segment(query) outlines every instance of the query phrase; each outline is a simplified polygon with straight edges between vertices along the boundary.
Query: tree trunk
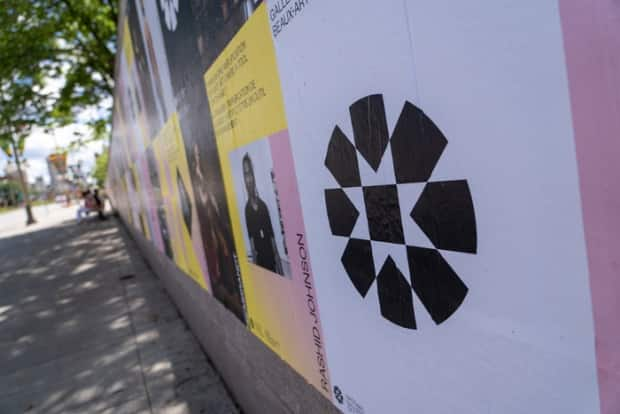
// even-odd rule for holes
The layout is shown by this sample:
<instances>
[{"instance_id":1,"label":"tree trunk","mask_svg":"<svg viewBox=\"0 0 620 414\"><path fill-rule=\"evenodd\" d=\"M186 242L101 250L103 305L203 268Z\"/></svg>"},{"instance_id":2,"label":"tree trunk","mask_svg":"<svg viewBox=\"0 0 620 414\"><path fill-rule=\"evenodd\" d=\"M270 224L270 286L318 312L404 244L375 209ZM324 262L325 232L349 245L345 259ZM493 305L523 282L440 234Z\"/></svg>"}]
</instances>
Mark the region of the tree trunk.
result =
<instances>
[{"instance_id":1,"label":"tree trunk","mask_svg":"<svg viewBox=\"0 0 620 414\"><path fill-rule=\"evenodd\" d=\"M17 200L17 197L13 190L13 187L12 189L10 185L8 190L9 194L9 200L8 198L9 205L16 205L17 203L16 198Z\"/></svg>"},{"instance_id":2,"label":"tree trunk","mask_svg":"<svg viewBox=\"0 0 620 414\"><path fill-rule=\"evenodd\" d=\"M36 223L35 219L32 212L31 203L27 184L24 178L19 157L18 150L17 146L14 140L11 141L13 148L13 152L16 163L20 184L24 195L25 208L27 217L26 225L30 225Z\"/></svg>"}]
</instances>

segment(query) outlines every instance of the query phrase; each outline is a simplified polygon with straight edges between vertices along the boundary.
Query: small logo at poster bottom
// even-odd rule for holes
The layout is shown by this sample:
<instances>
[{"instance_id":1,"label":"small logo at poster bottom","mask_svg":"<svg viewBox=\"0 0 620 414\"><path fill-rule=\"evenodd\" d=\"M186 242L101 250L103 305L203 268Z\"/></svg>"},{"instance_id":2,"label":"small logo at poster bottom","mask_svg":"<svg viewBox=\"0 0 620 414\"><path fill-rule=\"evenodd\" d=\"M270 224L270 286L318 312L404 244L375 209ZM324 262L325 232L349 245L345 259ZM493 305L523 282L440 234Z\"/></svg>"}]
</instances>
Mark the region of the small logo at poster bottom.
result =
<instances>
[{"instance_id":1,"label":"small logo at poster bottom","mask_svg":"<svg viewBox=\"0 0 620 414\"><path fill-rule=\"evenodd\" d=\"M338 386L334 386L334 395L339 404L343 404L344 400L344 398L342 392Z\"/></svg>"},{"instance_id":2,"label":"small logo at poster bottom","mask_svg":"<svg viewBox=\"0 0 620 414\"><path fill-rule=\"evenodd\" d=\"M432 181L431 175L448 143L443 133L423 111L408 101L404 103L392 133L388 133L387 118L382 94L365 96L349 106L353 135L353 141L337 126L333 128L324 164L340 187L325 189L325 201L328 221L332 235L347 238L341 262L353 286L365 298L375 280L381 316L398 326L409 329L417 329L413 300L413 291L437 326L450 318L461 305L469 289L445 259L442 250L473 254L477 252L477 237L474 207L467 179ZM405 248L408 272L400 268L389 254L383 263L374 263L373 242L389 243L395 248ZM389 146L394 176L379 185L367 183L370 176L364 176L363 171L378 171ZM403 223L406 216L417 225L432 244L432 249L408 243ZM350 199L348 192L360 193L363 200L369 236L361 238L352 235L361 212ZM402 192L410 184L420 184L424 187L415 205L403 205ZM360 169L360 163L366 163L370 168ZM384 170L380 177L388 177Z\"/></svg>"}]
</instances>

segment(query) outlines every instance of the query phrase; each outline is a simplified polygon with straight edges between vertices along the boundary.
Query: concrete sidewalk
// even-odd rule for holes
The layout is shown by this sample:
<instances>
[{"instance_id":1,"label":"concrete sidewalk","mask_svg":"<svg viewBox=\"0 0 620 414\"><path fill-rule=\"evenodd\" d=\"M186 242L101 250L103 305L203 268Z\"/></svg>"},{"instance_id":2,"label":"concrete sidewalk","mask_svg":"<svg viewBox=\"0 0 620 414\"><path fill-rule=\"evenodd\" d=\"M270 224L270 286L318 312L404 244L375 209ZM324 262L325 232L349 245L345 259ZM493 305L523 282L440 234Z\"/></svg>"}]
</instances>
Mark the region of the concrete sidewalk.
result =
<instances>
[{"instance_id":1,"label":"concrete sidewalk","mask_svg":"<svg viewBox=\"0 0 620 414\"><path fill-rule=\"evenodd\" d=\"M57 209L26 232L18 230L15 223L3 232L0 226L0 413L232 413L239 412L220 379L157 279L143 261L135 246L114 218L102 222L92 218L77 226L74 219L74 209Z\"/></svg>"}]
</instances>

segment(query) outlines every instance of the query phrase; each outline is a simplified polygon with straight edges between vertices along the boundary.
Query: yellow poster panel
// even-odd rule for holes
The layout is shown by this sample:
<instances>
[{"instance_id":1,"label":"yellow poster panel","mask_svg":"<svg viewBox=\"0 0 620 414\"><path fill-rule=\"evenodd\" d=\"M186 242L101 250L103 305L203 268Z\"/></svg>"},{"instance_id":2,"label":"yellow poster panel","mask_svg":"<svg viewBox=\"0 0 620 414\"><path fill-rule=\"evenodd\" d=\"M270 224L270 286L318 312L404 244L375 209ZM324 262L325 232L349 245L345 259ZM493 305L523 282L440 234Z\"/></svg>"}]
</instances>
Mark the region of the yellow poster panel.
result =
<instances>
[{"instance_id":1,"label":"yellow poster panel","mask_svg":"<svg viewBox=\"0 0 620 414\"><path fill-rule=\"evenodd\" d=\"M131 138L127 132L128 129L124 115L122 110L119 109L120 105L115 105L114 109L117 114L117 121L114 125L115 132L120 140L123 148L121 152L125 160L128 165L132 162L131 156L130 145L129 141Z\"/></svg>"},{"instance_id":2,"label":"yellow poster panel","mask_svg":"<svg viewBox=\"0 0 620 414\"><path fill-rule=\"evenodd\" d=\"M191 277L204 289L209 290L205 281L206 272L204 262L204 254L201 249L202 243L200 238L198 218L194 203L194 199L178 116L176 112L170 117L153 142L153 150L158 163L160 183L169 230L174 260L178 267Z\"/></svg>"},{"instance_id":3,"label":"yellow poster panel","mask_svg":"<svg viewBox=\"0 0 620 414\"><path fill-rule=\"evenodd\" d=\"M127 62L128 70L131 70L134 55L130 31L129 28L128 19L125 17L123 27L123 34L122 45L125 56Z\"/></svg>"},{"instance_id":4,"label":"yellow poster panel","mask_svg":"<svg viewBox=\"0 0 620 414\"><path fill-rule=\"evenodd\" d=\"M135 225L133 215L133 211L131 206L129 202L128 201L128 193L129 195L128 187L126 179L126 174L123 174L120 181L121 181L124 201L123 206L124 204L124 210L127 214L126 213L126 218L129 224L131 225Z\"/></svg>"},{"instance_id":5,"label":"yellow poster panel","mask_svg":"<svg viewBox=\"0 0 620 414\"><path fill-rule=\"evenodd\" d=\"M135 114L135 122L132 122L132 126L131 130L135 129L137 123L137 129L136 134L140 136L131 137L136 140L142 138L142 143L136 150L136 154L142 152L142 150L148 146L150 141L148 122L144 108L146 107L142 101L142 93L140 84L138 71L134 69L133 65L135 61L135 57L132 42L131 32L126 18L123 27L123 33L122 46L125 58L126 66L126 71L122 72L118 76L123 76L126 84L121 86L125 89L119 92L125 95L125 104L131 106L131 108L125 108L128 114ZM140 105L135 100L135 99L140 100Z\"/></svg>"},{"instance_id":6,"label":"yellow poster panel","mask_svg":"<svg viewBox=\"0 0 620 414\"><path fill-rule=\"evenodd\" d=\"M304 233L282 95L266 4L262 3L244 25L205 74L205 80L234 238L245 296L249 327L252 332L329 398L330 389L318 315L307 308L307 294L311 276L304 275L303 265L290 254L297 247L295 243Z\"/></svg>"},{"instance_id":7,"label":"yellow poster panel","mask_svg":"<svg viewBox=\"0 0 620 414\"><path fill-rule=\"evenodd\" d=\"M264 2L243 26L205 74L206 85L218 147L221 155L233 149L287 128L281 89L276 63L275 51L269 25L266 6Z\"/></svg>"},{"instance_id":8,"label":"yellow poster panel","mask_svg":"<svg viewBox=\"0 0 620 414\"><path fill-rule=\"evenodd\" d=\"M282 96L275 58L275 52L264 2L243 26L205 74L205 81L223 175L226 196L231 218L236 251L241 259L248 256L244 240L244 230L240 221L240 213L235 194L234 181L229 152L286 128L286 122ZM252 266L247 260L243 259L239 261L248 314L251 319L257 321L261 327L269 327L269 332L259 328L253 323L248 324L251 330L285 360L290 361L289 356L278 341L272 339L280 334L279 324L271 319L261 297L257 295L259 287L255 285L258 281Z\"/></svg>"}]
</instances>

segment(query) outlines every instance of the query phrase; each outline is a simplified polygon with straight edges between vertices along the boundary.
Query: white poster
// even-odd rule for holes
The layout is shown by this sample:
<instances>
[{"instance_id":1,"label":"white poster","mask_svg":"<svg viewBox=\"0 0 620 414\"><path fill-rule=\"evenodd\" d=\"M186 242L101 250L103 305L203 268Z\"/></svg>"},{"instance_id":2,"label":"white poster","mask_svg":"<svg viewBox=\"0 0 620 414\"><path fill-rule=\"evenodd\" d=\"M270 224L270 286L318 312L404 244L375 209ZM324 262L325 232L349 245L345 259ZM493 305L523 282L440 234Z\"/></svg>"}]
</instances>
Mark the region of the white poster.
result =
<instances>
[{"instance_id":1,"label":"white poster","mask_svg":"<svg viewBox=\"0 0 620 414\"><path fill-rule=\"evenodd\" d=\"M311 254L334 403L346 413L594 413L599 411L591 304L560 21L556 2L454 2L361 0L341 2L268 2L308 244Z\"/></svg>"}]
</instances>

